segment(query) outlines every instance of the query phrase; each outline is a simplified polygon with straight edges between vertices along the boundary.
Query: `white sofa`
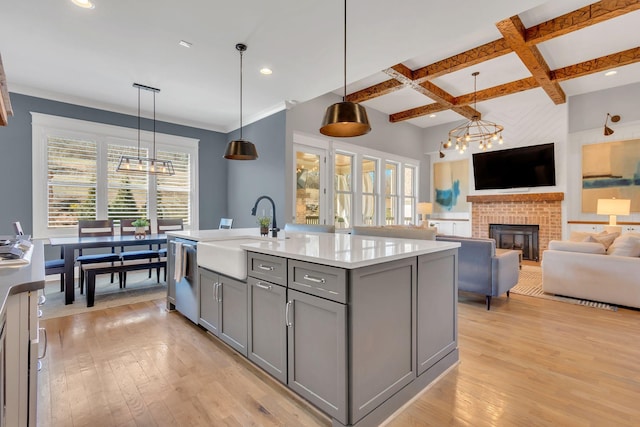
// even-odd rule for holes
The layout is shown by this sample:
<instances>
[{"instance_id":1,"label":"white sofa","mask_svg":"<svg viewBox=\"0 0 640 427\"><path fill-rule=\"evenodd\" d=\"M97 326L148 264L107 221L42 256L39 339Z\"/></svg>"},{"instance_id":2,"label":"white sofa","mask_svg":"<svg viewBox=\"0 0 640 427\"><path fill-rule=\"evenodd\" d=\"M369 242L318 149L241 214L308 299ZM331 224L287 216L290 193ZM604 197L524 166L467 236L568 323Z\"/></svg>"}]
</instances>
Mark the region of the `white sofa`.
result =
<instances>
[{"instance_id":1,"label":"white sofa","mask_svg":"<svg viewBox=\"0 0 640 427\"><path fill-rule=\"evenodd\" d=\"M626 306L640 308L640 234L634 233L628 233L617 238L608 249L603 244L596 241L550 241L548 250L544 251L542 261L543 285L543 292Z\"/></svg>"}]
</instances>

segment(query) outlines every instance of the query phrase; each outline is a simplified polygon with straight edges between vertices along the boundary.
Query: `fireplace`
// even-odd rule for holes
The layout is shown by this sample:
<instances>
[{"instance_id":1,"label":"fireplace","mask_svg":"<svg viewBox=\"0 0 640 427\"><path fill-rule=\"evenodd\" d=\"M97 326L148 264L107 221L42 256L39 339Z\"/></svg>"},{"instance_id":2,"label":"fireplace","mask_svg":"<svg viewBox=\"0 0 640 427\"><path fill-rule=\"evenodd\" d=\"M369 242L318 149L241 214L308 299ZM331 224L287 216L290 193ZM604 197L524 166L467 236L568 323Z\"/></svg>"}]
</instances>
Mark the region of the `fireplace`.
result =
<instances>
[{"instance_id":1,"label":"fireplace","mask_svg":"<svg viewBox=\"0 0 640 427\"><path fill-rule=\"evenodd\" d=\"M522 251L522 259L535 261L539 261L539 225L490 224L489 229L489 237L495 239L496 243L496 248L505 249L516 249Z\"/></svg>"}]
</instances>

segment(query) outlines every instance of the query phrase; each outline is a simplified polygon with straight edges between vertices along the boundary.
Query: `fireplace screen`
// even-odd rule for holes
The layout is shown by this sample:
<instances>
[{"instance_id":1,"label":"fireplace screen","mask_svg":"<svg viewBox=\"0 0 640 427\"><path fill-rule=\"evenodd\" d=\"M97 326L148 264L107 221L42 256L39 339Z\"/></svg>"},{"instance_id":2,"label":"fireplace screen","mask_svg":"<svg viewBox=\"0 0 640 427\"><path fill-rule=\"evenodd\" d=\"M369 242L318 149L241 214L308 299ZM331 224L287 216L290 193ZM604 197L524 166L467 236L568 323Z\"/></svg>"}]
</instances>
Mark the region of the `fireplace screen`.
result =
<instances>
[{"instance_id":1,"label":"fireplace screen","mask_svg":"<svg viewBox=\"0 0 640 427\"><path fill-rule=\"evenodd\" d=\"M490 224L489 229L489 237L496 241L496 248L505 249L512 249L521 250L523 260L539 261L539 244L538 240L539 234L539 225L522 225L500 224Z\"/></svg>"}]
</instances>

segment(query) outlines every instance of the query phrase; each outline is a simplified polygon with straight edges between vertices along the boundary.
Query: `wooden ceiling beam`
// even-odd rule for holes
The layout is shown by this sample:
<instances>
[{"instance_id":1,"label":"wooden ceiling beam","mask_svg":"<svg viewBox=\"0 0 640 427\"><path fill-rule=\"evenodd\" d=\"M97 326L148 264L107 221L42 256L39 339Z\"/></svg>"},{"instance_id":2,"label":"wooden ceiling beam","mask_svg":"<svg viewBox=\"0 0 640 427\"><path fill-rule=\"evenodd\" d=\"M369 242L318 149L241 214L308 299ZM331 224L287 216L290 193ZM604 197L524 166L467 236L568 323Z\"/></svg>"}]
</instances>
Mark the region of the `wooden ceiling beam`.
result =
<instances>
[{"instance_id":1,"label":"wooden ceiling beam","mask_svg":"<svg viewBox=\"0 0 640 427\"><path fill-rule=\"evenodd\" d=\"M450 108L439 103L434 103L426 105L422 106L392 114L389 115L389 121L393 123L404 121L415 118L447 110Z\"/></svg>"},{"instance_id":2,"label":"wooden ceiling beam","mask_svg":"<svg viewBox=\"0 0 640 427\"><path fill-rule=\"evenodd\" d=\"M637 0L603 0L573 11L526 29L525 35L526 45L531 46L575 31L631 12L640 9L640 2Z\"/></svg>"},{"instance_id":3,"label":"wooden ceiling beam","mask_svg":"<svg viewBox=\"0 0 640 427\"><path fill-rule=\"evenodd\" d=\"M419 83L439 77L480 63L512 52L511 48L506 42L504 37L442 60L413 71L413 78L414 82Z\"/></svg>"},{"instance_id":4,"label":"wooden ceiling beam","mask_svg":"<svg viewBox=\"0 0 640 427\"><path fill-rule=\"evenodd\" d=\"M478 91L474 98L474 93L465 94L458 97L454 100L457 105L470 105L474 103L474 100L480 102L520 92L540 87L536 79L532 77L527 78Z\"/></svg>"},{"instance_id":5,"label":"wooden ceiling beam","mask_svg":"<svg viewBox=\"0 0 640 427\"><path fill-rule=\"evenodd\" d=\"M549 67L536 46L527 46L525 42L525 28L522 22L518 16L514 16L497 23L496 25L509 45L528 69L539 84L552 100L556 104L561 104L566 102L566 97L564 92L558 83L551 80Z\"/></svg>"},{"instance_id":6,"label":"wooden ceiling beam","mask_svg":"<svg viewBox=\"0 0 640 427\"><path fill-rule=\"evenodd\" d=\"M346 100L352 102L358 103L362 102L397 91L405 87L400 81L393 78L347 95Z\"/></svg>"},{"instance_id":7,"label":"wooden ceiling beam","mask_svg":"<svg viewBox=\"0 0 640 427\"><path fill-rule=\"evenodd\" d=\"M580 77L618 67L635 63L640 62L640 47L636 47L624 51L608 55L598 58L551 71L551 77L553 81L560 82L575 78Z\"/></svg>"},{"instance_id":8,"label":"wooden ceiling beam","mask_svg":"<svg viewBox=\"0 0 640 427\"><path fill-rule=\"evenodd\" d=\"M392 78L397 80L402 83L406 85L410 85L413 81L413 73L411 69L402 64L398 64L390 68L389 68L382 71Z\"/></svg>"}]
</instances>

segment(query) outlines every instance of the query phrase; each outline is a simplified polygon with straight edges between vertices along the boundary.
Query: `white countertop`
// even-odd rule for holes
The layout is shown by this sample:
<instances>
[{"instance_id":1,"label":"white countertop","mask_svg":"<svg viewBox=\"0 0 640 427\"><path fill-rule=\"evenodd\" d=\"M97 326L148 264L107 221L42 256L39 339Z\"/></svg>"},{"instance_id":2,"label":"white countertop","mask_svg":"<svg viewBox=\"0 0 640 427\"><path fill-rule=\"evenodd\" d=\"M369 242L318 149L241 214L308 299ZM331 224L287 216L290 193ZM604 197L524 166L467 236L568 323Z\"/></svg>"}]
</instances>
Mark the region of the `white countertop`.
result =
<instances>
[{"instance_id":1,"label":"white countertop","mask_svg":"<svg viewBox=\"0 0 640 427\"><path fill-rule=\"evenodd\" d=\"M167 231L165 235L196 241L205 241L230 240L239 238L252 237L260 238L260 230L257 226L256 228L215 229L207 230L195 230L173 231Z\"/></svg>"},{"instance_id":2,"label":"white countertop","mask_svg":"<svg viewBox=\"0 0 640 427\"><path fill-rule=\"evenodd\" d=\"M259 242L241 244L240 247L249 251L343 268L352 269L381 263L460 247L458 242L446 242L412 239L402 239L333 233L297 233L287 232L284 239L269 239Z\"/></svg>"}]
</instances>

